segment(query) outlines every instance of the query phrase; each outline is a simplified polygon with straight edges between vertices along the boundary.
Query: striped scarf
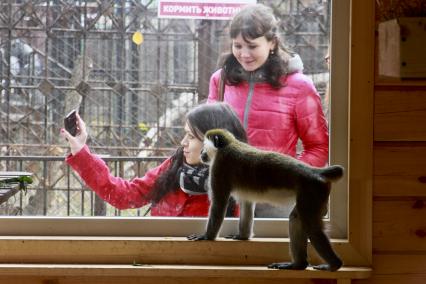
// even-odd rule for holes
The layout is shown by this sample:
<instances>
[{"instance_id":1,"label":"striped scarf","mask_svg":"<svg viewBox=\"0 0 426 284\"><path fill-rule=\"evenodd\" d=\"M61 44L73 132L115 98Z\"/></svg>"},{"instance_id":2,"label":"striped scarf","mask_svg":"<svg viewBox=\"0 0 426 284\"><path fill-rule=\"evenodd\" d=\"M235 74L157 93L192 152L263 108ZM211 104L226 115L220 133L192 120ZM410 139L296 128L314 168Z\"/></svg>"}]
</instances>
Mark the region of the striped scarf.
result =
<instances>
[{"instance_id":1,"label":"striped scarf","mask_svg":"<svg viewBox=\"0 0 426 284\"><path fill-rule=\"evenodd\" d=\"M180 187L184 192L188 194L193 195L207 194L208 188L208 181L209 169L207 165L202 164L194 166L185 163L184 162L178 173L179 175L179 181Z\"/></svg>"}]
</instances>

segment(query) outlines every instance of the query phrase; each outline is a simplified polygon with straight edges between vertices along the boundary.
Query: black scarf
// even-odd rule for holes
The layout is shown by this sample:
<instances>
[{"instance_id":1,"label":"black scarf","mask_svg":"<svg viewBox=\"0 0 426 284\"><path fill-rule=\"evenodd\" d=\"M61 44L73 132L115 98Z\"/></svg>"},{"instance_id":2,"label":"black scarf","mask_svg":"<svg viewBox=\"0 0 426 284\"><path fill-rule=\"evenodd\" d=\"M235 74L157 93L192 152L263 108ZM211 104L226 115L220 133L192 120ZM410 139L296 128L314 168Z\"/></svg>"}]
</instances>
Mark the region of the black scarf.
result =
<instances>
[{"instance_id":1,"label":"black scarf","mask_svg":"<svg viewBox=\"0 0 426 284\"><path fill-rule=\"evenodd\" d=\"M178 170L179 178L179 182L181 190L188 194L193 195L207 194L208 188L208 180L209 170L208 166L203 164L194 166L188 165L190 164L183 163L182 167Z\"/></svg>"},{"instance_id":2,"label":"black scarf","mask_svg":"<svg viewBox=\"0 0 426 284\"><path fill-rule=\"evenodd\" d=\"M179 178L179 182L181 190L190 195L196 195L207 194L208 190L208 186L209 167L203 164L195 166L193 166L183 163L182 167L178 171ZM226 215L228 217L236 217L235 212L236 200L230 197L228 204Z\"/></svg>"}]
</instances>

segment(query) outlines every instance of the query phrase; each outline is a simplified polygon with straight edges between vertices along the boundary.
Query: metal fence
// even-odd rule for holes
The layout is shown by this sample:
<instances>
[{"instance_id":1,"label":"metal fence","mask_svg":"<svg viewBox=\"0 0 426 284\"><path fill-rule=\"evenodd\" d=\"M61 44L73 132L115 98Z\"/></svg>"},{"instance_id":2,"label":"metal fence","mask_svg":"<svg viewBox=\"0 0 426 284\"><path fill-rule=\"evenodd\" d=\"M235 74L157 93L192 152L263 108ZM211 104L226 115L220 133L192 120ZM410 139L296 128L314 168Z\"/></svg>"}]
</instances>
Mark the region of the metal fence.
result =
<instances>
[{"instance_id":1,"label":"metal fence","mask_svg":"<svg viewBox=\"0 0 426 284\"><path fill-rule=\"evenodd\" d=\"M109 215L122 214L103 209L94 196L62 162L68 146L59 136L63 117L71 109L80 104L80 112L87 123L90 135L88 144L98 154L117 156L118 168L128 170L116 173L125 177L142 176L144 171L135 171L128 163L135 163L145 169L148 165L144 159L151 156L166 156L180 141L182 134L182 116L192 107L207 96L210 75L217 67L218 55L230 47L227 32L229 21L161 19L157 18L156 1L140 0L77 0L4 0L0 5L0 170L23 170L35 173L36 181L27 194L15 195L13 204L3 205L1 214L88 216L92 214ZM271 1L259 1L271 6L280 22L285 42L303 58L306 73L312 77L320 93L324 93L328 71L323 59L328 50L330 18L330 0L275 0ZM140 31L145 39L140 46L132 42L132 34Z\"/></svg>"},{"instance_id":2,"label":"metal fence","mask_svg":"<svg viewBox=\"0 0 426 284\"><path fill-rule=\"evenodd\" d=\"M51 216L139 216L149 214L149 204L141 208L121 211L104 202L91 190L85 186L77 175L64 162L64 157L18 156L11 156L9 157L1 157L1 163L11 171L22 171L31 170L34 174L32 177L33 183L29 185L25 191L21 190L17 192L7 200L0 204L0 215ZM154 167L165 159L162 157L102 157L109 167L112 174L123 177L130 180L135 177L143 176L147 170Z\"/></svg>"}]
</instances>

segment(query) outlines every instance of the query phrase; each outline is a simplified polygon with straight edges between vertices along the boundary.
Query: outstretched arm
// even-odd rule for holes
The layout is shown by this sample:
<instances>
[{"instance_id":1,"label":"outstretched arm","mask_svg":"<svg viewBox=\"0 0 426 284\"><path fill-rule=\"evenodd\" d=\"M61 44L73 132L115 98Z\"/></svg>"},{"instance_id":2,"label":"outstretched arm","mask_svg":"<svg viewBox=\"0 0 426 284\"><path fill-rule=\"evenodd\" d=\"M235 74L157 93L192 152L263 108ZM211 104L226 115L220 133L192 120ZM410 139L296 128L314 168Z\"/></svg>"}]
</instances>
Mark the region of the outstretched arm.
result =
<instances>
[{"instance_id":1,"label":"outstretched arm","mask_svg":"<svg viewBox=\"0 0 426 284\"><path fill-rule=\"evenodd\" d=\"M72 168L92 190L96 192L102 199L119 209L138 208L150 202L146 197L152 188L158 176L169 167L170 163L169 159L164 162L159 166L149 171L142 178L135 178L129 181L112 175L106 163L99 157L91 152L86 144L87 134L85 122L78 116L78 131L75 137L71 136L65 129L61 130L61 136L68 140L71 150L71 154L67 156L66 161Z\"/></svg>"}]
</instances>

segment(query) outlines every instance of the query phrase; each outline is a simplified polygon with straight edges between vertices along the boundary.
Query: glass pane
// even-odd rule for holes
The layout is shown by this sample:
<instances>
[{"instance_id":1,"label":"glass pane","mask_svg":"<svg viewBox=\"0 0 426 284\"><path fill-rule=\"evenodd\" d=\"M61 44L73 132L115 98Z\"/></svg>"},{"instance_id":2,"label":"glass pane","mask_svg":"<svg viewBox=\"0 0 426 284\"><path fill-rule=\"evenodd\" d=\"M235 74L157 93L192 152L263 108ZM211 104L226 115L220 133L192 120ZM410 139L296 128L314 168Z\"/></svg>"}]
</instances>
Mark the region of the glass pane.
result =
<instances>
[{"instance_id":1,"label":"glass pane","mask_svg":"<svg viewBox=\"0 0 426 284\"><path fill-rule=\"evenodd\" d=\"M220 54L230 47L228 36L229 20L158 19L156 1L102 1L51 1L48 7L41 1L15 1L1 4L0 31L0 73L2 84L0 90L0 171L23 171L32 173L33 182L24 191L15 189L19 184L0 184L0 216L53 216L57 217L104 216L136 217L153 215L150 204L132 209L120 210L102 201L63 161L70 149L59 135L64 115L80 103L80 113L87 124L90 136L88 143L92 151L104 158L112 174L130 180L136 177L142 177L172 154L184 135L183 120L186 112L207 96L210 75L216 70ZM331 2L326 0L285 0L281 1L257 1L274 7L275 16L279 19L284 42L302 58L305 74L311 77L322 100L326 102L329 71L324 59L328 51L330 32ZM261 205L257 217L287 217L292 205L290 200L288 205L276 210ZM131 36L140 31L144 41L139 45L134 43ZM324 102L324 112L329 113ZM303 149L299 143L298 152Z\"/></svg>"}]
</instances>

